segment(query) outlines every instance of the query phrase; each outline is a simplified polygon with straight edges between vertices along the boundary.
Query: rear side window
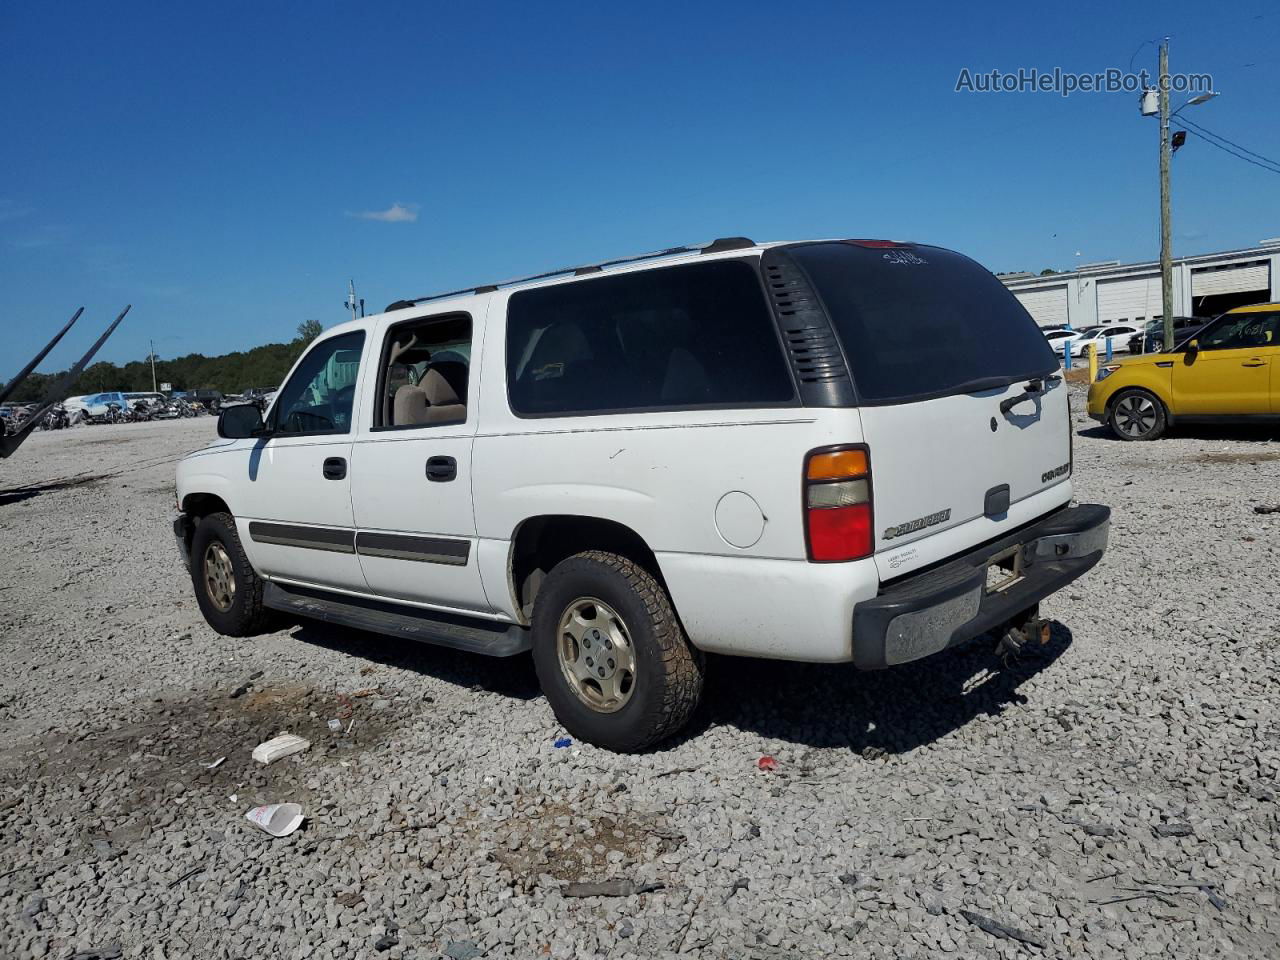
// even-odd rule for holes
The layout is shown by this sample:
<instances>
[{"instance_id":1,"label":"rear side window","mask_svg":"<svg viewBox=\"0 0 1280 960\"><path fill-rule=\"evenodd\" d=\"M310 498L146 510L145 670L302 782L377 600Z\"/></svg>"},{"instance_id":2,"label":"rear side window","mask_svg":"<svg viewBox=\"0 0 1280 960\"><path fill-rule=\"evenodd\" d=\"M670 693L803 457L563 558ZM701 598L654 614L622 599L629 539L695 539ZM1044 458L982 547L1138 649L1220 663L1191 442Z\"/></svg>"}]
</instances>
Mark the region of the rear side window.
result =
<instances>
[{"instance_id":1,"label":"rear side window","mask_svg":"<svg viewBox=\"0 0 1280 960\"><path fill-rule=\"evenodd\" d=\"M634 272L519 292L511 297L508 309L506 360L510 406L517 415L535 416L710 407L735 407L783 404L794 401L794 387L756 270L743 260L722 261Z\"/></svg>"},{"instance_id":2,"label":"rear side window","mask_svg":"<svg viewBox=\"0 0 1280 960\"><path fill-rule=\"evenodd\" d=\"M1013 381L1048 374L1058 367L1054 353L1028 313L1000 281L982 267L960 254L931 246L867 247L845 241L791 247L789 252L807 272L830 315L849 362L859 401L870 404L910 401L976 389L975 384Z\"/></svg>"}]
</instances>

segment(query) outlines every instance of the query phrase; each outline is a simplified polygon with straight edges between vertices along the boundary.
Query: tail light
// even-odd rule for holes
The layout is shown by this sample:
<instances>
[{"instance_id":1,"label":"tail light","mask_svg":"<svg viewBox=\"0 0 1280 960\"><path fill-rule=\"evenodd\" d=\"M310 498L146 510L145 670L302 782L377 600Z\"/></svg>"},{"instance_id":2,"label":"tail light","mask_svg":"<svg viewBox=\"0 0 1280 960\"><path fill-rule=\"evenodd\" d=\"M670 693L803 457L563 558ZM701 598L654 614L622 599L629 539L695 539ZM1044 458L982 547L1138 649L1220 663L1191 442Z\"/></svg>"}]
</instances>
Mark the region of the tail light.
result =
<instances>
[{"instance_id":1,"label":"tail light","mask_svg":"<svg viewBox=\"0 0 1280 960\"><path fill-rule=\"evenodd\" d=\"M804 505L808 559L812 562L844 562L865 558L874 552L874 541L869 452L865 444L815 449L806 456L804 480Z\"/></svg>"}]
</instances>

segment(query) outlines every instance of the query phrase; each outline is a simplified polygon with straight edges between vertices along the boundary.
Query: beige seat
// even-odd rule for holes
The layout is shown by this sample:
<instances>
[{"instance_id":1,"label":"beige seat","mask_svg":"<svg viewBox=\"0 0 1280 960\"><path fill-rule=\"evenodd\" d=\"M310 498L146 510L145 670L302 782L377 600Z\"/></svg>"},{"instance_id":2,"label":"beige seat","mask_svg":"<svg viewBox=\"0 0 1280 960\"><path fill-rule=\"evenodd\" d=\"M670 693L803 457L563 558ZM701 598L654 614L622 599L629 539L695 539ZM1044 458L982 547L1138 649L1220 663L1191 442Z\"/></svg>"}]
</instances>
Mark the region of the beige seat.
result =
<instances>
[{"instance_id":1,"label":"beige seat","mask_svg":"<svg viewBox=\"0 0 1280 960\"><path fill-rule=\"evenodd\" d=\"M393 403L393 425L398 426L424 424L429 422L429 403L426 392L419 386L407 384L397 389Z\"/></svg>"},{"instance_id":2,"label":"beige seat","mask_svg":"<svg viewBox=\"0 0 1280 960\"><path fill-rule=\"evenodd\" d=\"M429 405L426 410L426 423L465 422L466 412L467 366L462 363L447 361L430 366L418 387L424 392ZM397 393L397 405L400 398Z\"/></svg>"}]
</instances>

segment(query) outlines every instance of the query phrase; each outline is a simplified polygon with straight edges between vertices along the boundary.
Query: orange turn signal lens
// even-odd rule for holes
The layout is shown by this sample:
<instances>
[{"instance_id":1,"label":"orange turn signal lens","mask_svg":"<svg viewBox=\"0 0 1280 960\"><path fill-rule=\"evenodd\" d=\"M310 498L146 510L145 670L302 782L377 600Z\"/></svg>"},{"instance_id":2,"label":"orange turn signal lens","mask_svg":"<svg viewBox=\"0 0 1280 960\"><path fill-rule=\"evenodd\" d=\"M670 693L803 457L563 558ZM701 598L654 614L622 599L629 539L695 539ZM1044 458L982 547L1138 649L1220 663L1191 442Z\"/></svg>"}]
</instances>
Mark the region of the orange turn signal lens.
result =
<instances>
[{"instance_id":1,"label":"orange turn signal lens","mask_svg":"<svg viewBox=\"0 0 1280 960\"><path fill-rule=\"evenodd\" d=\"M867 453L863 450L845 450L815 454L809 458L807 469L807 480L827 480L855 478L865 476L868 472Z\"/></svg>"}]
</instances>

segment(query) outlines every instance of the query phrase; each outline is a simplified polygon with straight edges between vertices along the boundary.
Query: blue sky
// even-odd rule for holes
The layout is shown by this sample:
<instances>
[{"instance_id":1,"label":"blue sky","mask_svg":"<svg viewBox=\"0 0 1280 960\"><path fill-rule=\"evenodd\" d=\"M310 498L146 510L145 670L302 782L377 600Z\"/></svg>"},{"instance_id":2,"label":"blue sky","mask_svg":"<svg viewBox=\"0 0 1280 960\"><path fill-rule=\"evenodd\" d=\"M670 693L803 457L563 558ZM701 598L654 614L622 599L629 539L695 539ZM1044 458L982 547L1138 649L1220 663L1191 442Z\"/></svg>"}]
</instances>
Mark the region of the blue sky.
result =
<instances>
[{"instance_id":1,"label":"blue sky","mask_svg":"<svg viewBox=\"0 0 1280 960\"><path fill-rule=\"evenodd\" d=\"M1203 3L916 3L548 4L260 4L8 3L0 7L0 109L9 135L0 159L0 282L5 290L0 375L10 375L79 304L87 306L78 339L56 351L44 368L60 368L128 301L135 309L99 357L119 362L144 356L151 336L159 354L218 353L291 337L300 320L339 323L349 276L373 313L394 299L731 233L762 239L871 236L928 241L960 249L994 270L1064 268L1081 261L1154 258L1158 254L1157 124L1139 117L1133 94L958 94L959 71L1125 68L1143 41L1170 34L1172 70L1211 72L1222 95L1189 118L1264 155L1280 159L1280 76L1274 67L1280 12L1260 0L1206 7ZM1174 160L1174 254L1234 248L1280 234L1280 178L1193 139ZM1147 44L1133 62L1154 71L1156 48Z\"/></svg>"}]
</instances>

